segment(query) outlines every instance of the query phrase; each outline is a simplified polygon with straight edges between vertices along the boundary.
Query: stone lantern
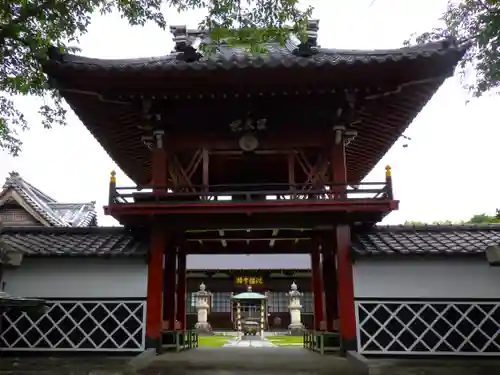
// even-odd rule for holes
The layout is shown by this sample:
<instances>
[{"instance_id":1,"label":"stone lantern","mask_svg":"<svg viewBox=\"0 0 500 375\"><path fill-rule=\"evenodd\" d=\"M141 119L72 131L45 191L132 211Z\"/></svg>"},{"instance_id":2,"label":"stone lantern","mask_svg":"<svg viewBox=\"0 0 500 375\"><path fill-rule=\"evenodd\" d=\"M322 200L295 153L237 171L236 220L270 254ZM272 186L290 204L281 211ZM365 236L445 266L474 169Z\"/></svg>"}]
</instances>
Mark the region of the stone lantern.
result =
<instances>
[{"instance_id":1,"label":"stone lantern","mask_svg":"<svg viewBox=\"0 0 500 375\"><path fill-rule=\"evenodd\" d=\"M195 328L199 334L203 334L207 335L213 334L210 324L208 322L208 313L210 308L210 304L212 293L208 292L204 283L202 282L199 287L199 291L193 294L195 298L195 307L197 311L197 323L195 324Z\"/></svg>"},{"instance_id":2,"label":"stone lantern","mask_svg":"<svg viewBox=\"0 0 500 375\"><path fill-rule=\"evenodd\" d=\"M304 294L298 291L298 287L294 281L288 294L289 300L289 309L290 313L291 323L288 328L291 334L298 334L302 335L302 330L303 332L304 327L301 321L301 309L302 307L300 298Z\"/></svg>"}]
</instances>

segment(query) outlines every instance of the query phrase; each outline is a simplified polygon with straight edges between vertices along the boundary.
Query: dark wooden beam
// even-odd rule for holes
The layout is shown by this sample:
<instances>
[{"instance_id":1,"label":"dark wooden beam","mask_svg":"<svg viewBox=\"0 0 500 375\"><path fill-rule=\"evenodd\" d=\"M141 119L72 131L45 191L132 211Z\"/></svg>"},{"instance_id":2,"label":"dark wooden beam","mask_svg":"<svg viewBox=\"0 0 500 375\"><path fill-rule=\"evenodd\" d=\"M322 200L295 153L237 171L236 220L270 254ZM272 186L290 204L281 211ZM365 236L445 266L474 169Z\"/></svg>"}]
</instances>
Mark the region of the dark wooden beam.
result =
<instances>
[{"instance_id":1,"label":"dark wooden beam","mask_svg":"<svg viewBox=\"0 0 500 375\"><path fill-rule=\"evenodd\" d=\"M271 270L267 269L220 269L216 270L210 269L211 270L187 270L187 278L195 278L202 274L206 277L212 277L216 274L222 274L226 275L230 279L243 274L254 276L261 276L265 278L274 279L278 279L288 277L299 277L296 275L300 274L300 277L306 278L311 276L309 269L298 269L294 270L282 269ZM270 276L275 274L279 274L284 275L279 277Z\"/></svg>"},{"instance_id":2,"label":"dark wooden beam","mask_svg":"<svg viewBox=\"0 0 500 375\"><path fill-rule=\"evenodd\" d=\"M311 250L311 245L310 241L300 241L296 242L292 241L276 241L273 247L269 247L269 241L249 241L249 244L245 241L235 242L227 242L225 247L220 241L200 242L189 242L186 246L186 251L190 254L281 254L304 253L309 253Z\"/></svg>"},{"instance_id":3,"label":"dark wooden beam","mask_svg":"<svg viewBox=\"0 0 500 375\"><path fill-rule=\"evenodd\" d=\"M270 134L263 131L261 134L257 133L257 137L259 141L258 151L271 150L276 153L279 150L287 151L294 148L300 148L315 147L322 148L327 144L328 140L326 136L330 132L326 131L312 132L307 132L296 130L292 130L285 133L275 134ZM203 148L209 149L210 154L217 153L213 150L225 150L240 151L238 143L239 139L243 134L234 134L230 136L198 132L200 133L178 134L171 134L169 144L170 150L173 152Z\"/></svg>"},{"instance_id":4,"label":"dark wooden beam","mask_svg":"<svg viewBox=\"0 0 500 375\"><path fill-rule=\"evenodd\" d=\"M359 222L375 224L381 220L390 210L384 212L378 211L366 212L338 212L334 215L330 212L303 213L273 214L260 214L248 215L244 214L230 215L214 215L213 213L192 215L180 215L152 216L152 210L144 210L135 211L131 210L127 212L121 211L107 210L107 213L116 218L121 224L129 227L133 226L139 228L149 226L151 222L158 221L167 227L173 230L226 230L231 229L235 230L250 229L262 229L267 228L272 229L281 228L298 228L320 229L333 228L334 223L339 223L346 222L355 224Z\"/></svg>"},{"instance_id":5,"label":"dark wooden beam","mask_svg":"<svg viewBox=\"0 0 500 375\"><path fill-rule=\"evenodd\" d=\"M292 241L296 239L310 239L311 237L309 231L291 230L280 231L276 236L273 236L273 230L253 230L249 231L245 230L239 231L223 231L222 235L218 232L213 231L205 232L186 233L186 241L212 241L216 240L237 241L253 240L264 241L269 241L272 239L279 241L285 240Z\"/></svg>"}]
</instances>

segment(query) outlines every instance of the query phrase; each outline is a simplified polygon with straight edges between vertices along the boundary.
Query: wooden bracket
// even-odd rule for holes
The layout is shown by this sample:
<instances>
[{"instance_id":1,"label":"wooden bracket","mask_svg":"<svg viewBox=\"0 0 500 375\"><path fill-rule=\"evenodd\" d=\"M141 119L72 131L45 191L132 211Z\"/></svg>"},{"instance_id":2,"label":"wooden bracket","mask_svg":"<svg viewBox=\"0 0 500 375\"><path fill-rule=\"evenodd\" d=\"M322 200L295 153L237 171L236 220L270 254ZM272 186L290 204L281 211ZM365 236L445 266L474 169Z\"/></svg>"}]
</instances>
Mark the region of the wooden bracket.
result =
<instances>
[{"instance_id":1,"label":"wooden bracket","mask_svg":"<svg viewBox=\"0 0 500 375\"><path fill-rule=\"evenodd\" d=\"M192 177L196 171L200 166L203 159L203 149L198 149L194 154L189 162L187 166L183 166L179 159L175 154L171 156L172 163L170 163L170 174L172 178L173 182L173 186L174 190L179 191L196 191L192 183Z\"/></svg>"},{"instance_id":2,"label":"wooden bracket","mask_svg":"<svg viewBox=\"0 0 500 375\"><path fill-rule=\"evenodd\" d=\"M328 169L328 155L326 152L322 152L318 157L316 161L312 162L308 159L303 151L297 151L296 156L297 160L303 171L306 175L306 179L303 184L302 190L310 190L321 187L327 185L326 176Z\"/></svg>"}]
</instances>

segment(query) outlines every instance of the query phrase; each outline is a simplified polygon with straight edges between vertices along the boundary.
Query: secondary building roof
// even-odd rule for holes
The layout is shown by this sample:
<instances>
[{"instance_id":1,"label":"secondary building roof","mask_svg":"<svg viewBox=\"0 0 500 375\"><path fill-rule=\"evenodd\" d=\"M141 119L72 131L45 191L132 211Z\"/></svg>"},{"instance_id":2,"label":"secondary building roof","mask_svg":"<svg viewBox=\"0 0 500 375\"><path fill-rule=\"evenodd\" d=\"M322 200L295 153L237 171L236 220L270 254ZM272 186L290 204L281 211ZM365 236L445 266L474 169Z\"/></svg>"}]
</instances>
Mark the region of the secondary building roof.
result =
<instances>
[{"instance_id":1,"label":"secondary building roof","mask_svg":"<svg viewBox=\"0 0 500 375\"><path fill-rule=\"evenodd\" d=\"M16 172L11 172L7 178L0 193L0 209L1 213L7 215L9 212L9 208L20 208L25 213L33 218L37 225L61 227L87 227L96 225L96 219L95 202L81 203L60 203L37 188L25 180ZM9 225L15 224L0 216L0 224ZM17 223L17 219L15 225L23 225L22 220Z\"/></svg>"},{"instance_id":2,"label":"secondary building roof","mask_svg":"<svg viewBox=\"0 0 500 375\"><path fill-rule=\"evenodd\" d=\"M0 292L0 312L8 308L24 308L41 307L45 305L45 301L40 299L27 298L14 296L8 294L4 292Z\"/></svg>"},{"instance_id":3,"label":"secondary building roof","mask_svg":"<svg viewBox=\"0 0 500 375\"><path fill-rule=\"evenodd\" d=\"M484 256L487 246L500 244L500 224L488 225L439 225L417 226L395 226L377 227L363 232L353 233L352 254L356 257L379 256L406 256L410 255L433 256ZM9 227L0 230L0 240L12 251L18 251L29 257L121 257L144 256L148 248L147 240L121 227L69 228L46 228L42 227L20 228ZM190 256L189 269L223 269L234 268L240 260L228 255L221 256L197 254ZM254 268L283 268L284 255L252 254L246 258ZM311 267L308 254L293 254L294 268L301 269ZM249 266L245 261L245 269ZM241 268L241 264L235 267Z\"/></svg>"}]
</instances>

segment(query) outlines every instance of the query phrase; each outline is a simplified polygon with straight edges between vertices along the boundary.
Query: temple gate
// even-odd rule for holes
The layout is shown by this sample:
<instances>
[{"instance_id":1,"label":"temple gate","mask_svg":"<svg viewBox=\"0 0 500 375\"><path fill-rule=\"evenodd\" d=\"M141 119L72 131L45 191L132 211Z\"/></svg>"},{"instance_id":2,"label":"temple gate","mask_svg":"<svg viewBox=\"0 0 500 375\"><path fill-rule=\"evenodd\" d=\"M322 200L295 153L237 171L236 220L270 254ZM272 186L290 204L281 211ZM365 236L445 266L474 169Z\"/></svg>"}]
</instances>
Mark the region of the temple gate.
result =
<instances>
[{"instance_id":1,"label":"temple gate","mask_svg":"<svg viewBox=\"0 0 500 375\"><path fill-rule=\"evenodd\" d=\"M186 329L186 254L310 253L314 302L314 329L339 336L342 351L356 350L356 324L351 252L351 237L358 229L372 226L399 206L393 192L390 166L377 182L367 182L363 180L453 70L465 50L449 40L408 48L383 51L348 51L320 48L317 44L318 21L310 21L308 40L302 43L270 44L266 53L257 56L243 53L224 44L216 45L201 31L179 26L171 27L176 51L165 57L143 60L97 60L53 51L44 68L51 80L87 127L120 167L138 185L129 187L120 186L113 171L109 185L109 201L104 210L135 234L149 239L146 334L146 347L161 348L162 333ZM217 54L204 56L192 45L194 38L217 48Z\"/></svg>"}]
</instances>

